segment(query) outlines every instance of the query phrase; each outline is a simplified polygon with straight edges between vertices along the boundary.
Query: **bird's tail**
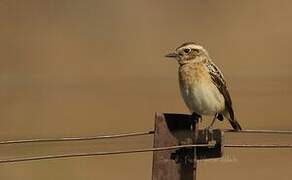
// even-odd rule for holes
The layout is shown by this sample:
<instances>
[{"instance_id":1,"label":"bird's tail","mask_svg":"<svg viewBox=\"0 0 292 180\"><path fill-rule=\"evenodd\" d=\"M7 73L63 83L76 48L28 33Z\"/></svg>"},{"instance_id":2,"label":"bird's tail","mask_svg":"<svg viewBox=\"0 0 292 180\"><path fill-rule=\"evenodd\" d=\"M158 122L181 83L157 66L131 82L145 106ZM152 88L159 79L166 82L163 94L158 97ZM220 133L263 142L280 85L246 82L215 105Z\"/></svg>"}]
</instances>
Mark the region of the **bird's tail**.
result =
<instances>
[{"instance_id":1,"label":"bird's tail","mask_svg":"<svg viewBox=\"0 0 292 180\"><path fill-rule=\"evenodd\" d=\"M242 128L238 121L236 119L234 115L233 110L231 115L228 111L224 111L223 114L229 121L231 125L235 131L239 131L243 129Z\"/></svg>"},{"instance_id":2,"label":"bird's tail","mask_svg":"<svg viewBox=\"0 0 292 180\"><path fill-rule=\"evenodd\" d=\"M231 120L233 119L228 119L231 125L235 131L238 131L242 130L242 129L240 125L236 119Z\"/></svg>"}]
</instances>

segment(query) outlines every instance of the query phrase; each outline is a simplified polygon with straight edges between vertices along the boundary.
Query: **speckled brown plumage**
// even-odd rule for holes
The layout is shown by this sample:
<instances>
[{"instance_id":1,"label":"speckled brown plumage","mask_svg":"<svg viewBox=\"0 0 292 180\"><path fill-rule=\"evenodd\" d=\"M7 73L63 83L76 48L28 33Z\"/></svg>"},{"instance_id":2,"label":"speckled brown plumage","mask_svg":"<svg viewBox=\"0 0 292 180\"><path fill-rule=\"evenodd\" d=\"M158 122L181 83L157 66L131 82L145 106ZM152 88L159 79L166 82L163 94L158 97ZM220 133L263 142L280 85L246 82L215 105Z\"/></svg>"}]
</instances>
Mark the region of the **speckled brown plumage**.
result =
<instances>
[{"instance_id":1,"label":"speckled brown plumage","mask_svg":"<svg viewBox=\"0 0 292 180\"><path fill-rule=\"evenodd\" d=\"M193 43L185 43L177 48L175 52L166 56L176 58L179 64L178 75L179 73L179 82L180 86L181 94L187 106L191 112L201 115L211 115L216 117L221 120L223 119L223 116L227 118L235 130L241 130L241 127L235 118L234 111L233 111L231 98L227 88L226 83L222 74L218 67L214 64L209 56L208 52L201 46L197 44ZM212 122L211 126L214 124Z\"/></svg>"}]
</instances>

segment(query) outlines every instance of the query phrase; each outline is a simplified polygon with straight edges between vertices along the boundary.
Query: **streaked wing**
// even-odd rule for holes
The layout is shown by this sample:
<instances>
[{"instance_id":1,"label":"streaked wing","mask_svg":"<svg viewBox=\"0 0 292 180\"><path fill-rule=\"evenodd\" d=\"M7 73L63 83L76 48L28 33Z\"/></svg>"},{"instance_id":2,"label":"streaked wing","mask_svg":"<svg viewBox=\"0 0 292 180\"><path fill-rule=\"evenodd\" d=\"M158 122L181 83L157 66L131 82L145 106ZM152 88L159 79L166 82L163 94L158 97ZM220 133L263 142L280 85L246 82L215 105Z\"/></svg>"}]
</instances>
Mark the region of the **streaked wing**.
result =
<instances>
[{"instance_id":1,"label":"streaked wing","mask_svg":"<svg viewBox=\"0 0 292 180\"><path fill-rule=\"evenodd\" d=\"M226 85L226 83L223 76L221 72L216 66L214 63L210 62L207 65L208 70L211 77L213 81L213 82L218 89L221 93L223 96L225 100L225 104L226 108L228 111L232 120L234 120L234 112L232 106L232 101Z\"/></svg>"}]
</instances>

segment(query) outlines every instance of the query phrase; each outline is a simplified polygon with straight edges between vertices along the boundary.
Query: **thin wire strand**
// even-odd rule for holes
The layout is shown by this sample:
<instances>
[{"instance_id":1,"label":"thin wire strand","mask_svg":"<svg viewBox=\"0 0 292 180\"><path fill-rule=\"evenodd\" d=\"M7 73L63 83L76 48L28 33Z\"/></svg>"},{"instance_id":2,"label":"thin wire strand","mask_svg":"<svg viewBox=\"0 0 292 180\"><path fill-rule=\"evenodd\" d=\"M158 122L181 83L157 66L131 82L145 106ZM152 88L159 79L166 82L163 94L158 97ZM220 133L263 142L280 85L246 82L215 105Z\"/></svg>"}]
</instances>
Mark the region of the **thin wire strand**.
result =
<instances>
[{"instance_id":1,"label":"thin wire strand","mask_svg":"<svg viewBox=\"0 0 292 180\"><path fill-rule=\"evenodd\" d=\"M152 148L137 149L116 151L101 152L83 153L64 154L56 155L50 155L33 157L19 158L12 159L0 160L0 164L5 163L21 162L28 161L44 160L49 159L71 158L76 157L81 157L100 156L109 155L122 154L126 154L139 153L157 151L162 151L176 149L182 148L201 147L214 147L214 144L193 144L189 145L181 145L164 147Z\"/></svg>"},{"instance_id":2,"label":"thin wire strand","mask_svg":"<svg viewBox=\"0 0 292 180\"><path fill-rule=\"evenodd\" d=\"M55 142L74 141L82 141L97 140L101 139L120 138L128 137L141 136L154 134L153 130L150 131L138 132L125 133L108 135L93 136L87 137L70 137L50 138L42 138L30 139L12 140L8 140L0 141L0 145L9 144L31 143L50 142ZM247 129L239 131L236 131L232 129L225 129L224 132L229 133L258 133L277 134L292 134L292 130L269 130L253 129L255 130Z\"/></svg>"},{"instance_id":3,"label":"thin wire strand","mask_svg":"<svg viewBox=\"0 0 292 180\"><path fill-rule=\"evenodd\" d=\"M134 149L130 150L118 151L98 152L88 153L78 153L68 154L52 155L40 156L32 157L18 158L12 159L0 160L0 164L7 163L21 162L30 161L42 160L55 159L65 158L82 157L101 156L108 155L127 154L140 153L158 151L162 151L176 149L182 148L201 147L210 147L208 148L214 147L214 144L197 144L193 145L183 145L173 146L154 148ZM280 144L227 144L223 146L225 147L232 148L265 148L263 149L270 148L292 148L292 144L278 145Z\"/></svg>"},{"instance_id":4,"label":"thin wire strand","mask_svg":"<svg viewBox=\"0 0 292 180\"><path fill-rule=\"evenodd\" d=\"M278 144L225 144L224 147L233 148L292 148L292 144L282 144L284 145Z\"/></svg>"},{"instance_id":5,"label":"thin wire strand","mask_svg":"<svg viewBox=\"0 0 292 180\"><path fill-rule=\"evenodd\" d=\"M232 129L225 129L222 131L229 133L260 133L275 134L292 134L292 130L270 130L254 129L246 129L238 131L236 131Z\"/></svg>"},{"instance_id":6,"label":"thin wire strand","mask_svg":"<svg viewBox=\"0 0 292 180\"><path fill-rule=\"evenodd\" d=\"M0 145L9 144L14 144L27 143L31 143L50 142L54 142L73 141L82 141L97 140L101 139L120 138L128 137L141 136L154 134L154 131L147 131L143 132L135 132L118 134L106 135L95 136L85 137L70 137L52 138L43 138L31 139L13 140L8 140L0 141Z\"/></svg>"}]
</instances>

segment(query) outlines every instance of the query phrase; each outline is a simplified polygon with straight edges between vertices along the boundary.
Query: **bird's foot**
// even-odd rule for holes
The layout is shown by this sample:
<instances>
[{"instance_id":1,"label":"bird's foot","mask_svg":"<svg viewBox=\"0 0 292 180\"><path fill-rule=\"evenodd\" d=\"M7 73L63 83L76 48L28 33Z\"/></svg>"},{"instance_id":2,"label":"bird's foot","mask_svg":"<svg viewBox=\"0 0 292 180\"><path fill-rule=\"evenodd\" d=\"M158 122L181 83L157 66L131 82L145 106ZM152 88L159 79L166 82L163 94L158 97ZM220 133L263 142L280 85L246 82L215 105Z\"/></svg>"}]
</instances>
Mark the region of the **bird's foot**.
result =
<instances>
[{"instance_id":1,"label":"bird's foot","mask_svg":"<svg viewBox=\"0 0 292 180\"><path fill-rule=\"evenodd\" d=\"M205 133L203 134L205 134L206 142L211 143L214 141L213 136L213 127L214 126L210 125L204 129Z\"/></svg>"},{"instance_id":2,"label":"bird's foot","mask_svg":"<svg viewBox=\"0 0 292 180\"><path fill-rule=\"evenodd\" d=\"M223 121L224 118L222 114L217 114L217 119L221 121Z\"/></svg>"}]
</instances>

